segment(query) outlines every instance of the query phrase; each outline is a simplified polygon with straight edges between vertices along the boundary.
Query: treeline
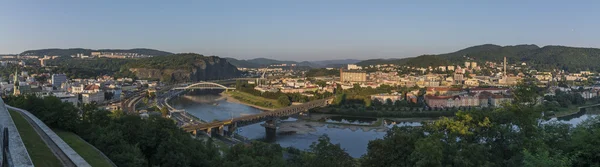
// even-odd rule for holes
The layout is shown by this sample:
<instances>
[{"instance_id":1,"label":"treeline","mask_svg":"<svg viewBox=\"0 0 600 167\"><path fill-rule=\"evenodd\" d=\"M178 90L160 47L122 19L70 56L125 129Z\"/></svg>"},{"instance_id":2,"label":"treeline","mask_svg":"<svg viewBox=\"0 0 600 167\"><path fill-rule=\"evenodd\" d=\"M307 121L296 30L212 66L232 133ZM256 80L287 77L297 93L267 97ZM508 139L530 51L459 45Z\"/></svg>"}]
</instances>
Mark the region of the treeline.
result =
<instances>
[{"instance_id":1,"label":"treeline","mask_svg":"<svg viewBox=\"0 0 600 167\"><path fill-rule=\"evenodd\" d=\"M118 78L127 77L131 78L135 78L134 74L130 72L126 65L127 64L136 60L131 59L123 59L101 58L94 58L82 59L67 57L60 57L56 59L47 60L47 66L56 66L55 73L64 73L70 78L93 78L104 75L109 75L114 76Z\"/></svg>"},{"instance_id":2,"label":"treeline","mask_svg":"<svg viewBox=\"0 0 600 167\"><path fill-rule=\"evenodd\" d=\"M256 96L263 97L269 99L277 100L284 105L290 105L291 102L298 102L303 103L315 100L327 98L333 96L333 93L327 92L322 93L314 92L304 92L314 96L306 96L299 93L284 93L280 91L274 92L262 92L255 89L255 84L250 84L246 81L241 81L237 80L236 83L236 91L240 91ZM286 99L288 100L286 104Z\"/></svg>"},{"instance_id":3,"label":"treeline","mask_svg":"<svg viewBox=\"0 0 600 167\"><path fill-rule=\"evenodd\" d=\"M353 88L346 89L342 89L340 85L336 90L333 104L325 108L311 110L312 112L334 114L357 116L380 117L396 117L400 118L407 117L432 117L451 116L459 110L459 108L448 108L444 109L432 108L427 108L422 99L422 95L425 93L424 90L419 90L419 95L415 101L407 100L406 94L410 91L420 89L417 87L397 87L386 85L381 85L377 88L367 87L361 87L356 83ZM392 93L396 91L403 100L392 101L390 98L383 101L371 97L372 95Z\"/></svg>"},{"instance_id":4,"label":"treeline","mask_svg":"<svg viewBox=\"0 0 600 167\"><path fill-rule=\"evenodd\" d=\"M306 77L312 77L329 76L340 76L340 71L335 69L330 70L323 68L314 68L316 69L311 69L309 70L305 73Z\"/></svg>"},{"instance_id":5,"label":"treeline","mask_svg":"<svg viewBox=\"0 0 600 167\"><path fill-rule=\"evenodd\" d=\"M565 92L558 89L557 89L554 96L544 96L545 103L550 106L553 106L566 108L570 106L571 105L576 105L585 104L585 99L579 93L575 92Z\"/></svg>"},{"instance_id":6,"label":"treeline","mask_svg":"<svg viewBox=\"0 0 600 167\"><path fill-rule=\"evenodd\" d=\"M160 56L148 58L140 59L129 63L128 66L131 68L141 68L164 69L183 69L190 70L197 67L205 66L208 64L212 64L217 63L220 61L226 61L228 60L213 56L206 56L198 54L192 53L183 53L181 54L177 54L165 56Z\"/></svg>"},{"instance_id":7,"label":"treeline","mask_svg":"<svg viewBox=\"0 0 600 167\"><path fill-rule=\"evenodd\" d=\"M383 102L379 101L373 101L371 97L373 95L379 94L398 93L402 96L402 99L407 99L406 94L410 91L420 89L417 87L408 87L400 86L398 87L386 85L381 85L377 88L367 87L362 87L358 84L354 84L352 88L346 89L342 89L341 85L337 86L335 93L334 105L340 106L347 105L362 105L365 107L377 107L372 104L376 103L379 107L384 104L391 105L399 105L399 107L416 107L423 106L422 103L415 103L408 101L403 100L395 102L387 100ZM422 90L420 95L424 94L424 90Z\"/></svg>"}]
</instances>

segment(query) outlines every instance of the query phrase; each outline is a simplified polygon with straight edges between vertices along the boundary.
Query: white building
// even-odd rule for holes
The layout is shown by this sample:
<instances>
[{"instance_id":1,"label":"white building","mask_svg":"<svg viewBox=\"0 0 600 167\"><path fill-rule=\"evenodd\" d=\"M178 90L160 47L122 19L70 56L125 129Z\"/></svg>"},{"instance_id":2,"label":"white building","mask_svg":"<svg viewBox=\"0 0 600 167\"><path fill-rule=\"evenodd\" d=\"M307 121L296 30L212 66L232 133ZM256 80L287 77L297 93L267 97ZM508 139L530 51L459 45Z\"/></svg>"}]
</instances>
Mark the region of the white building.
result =
<instances>
[{"instance_id":1,"label":"white building","mask_svg":"<svg viewBox=\"0 0 600 167\"><path fill-rule=\"evenodd\" d=\"M456 70L455 69L455 67L453 66L447 66L447 70L452 71Z\"/></svg>"},{"instance_id":2,"label":"white building","mask_svg":"<svg viewBox=\"0 0 600 167\"><path fill-rule=\"evenodd\" d=\"M72 103L75 106L77 106L79 102L77 96L73 94L65 93L57 92L59 93L54 93L53 95L58 98L62 100L60 101Z\"/></svg>"},{"instance_id":3,"label":"white building","mask_svg":"<svg viewBox=\"0 0 600 167\"><path fill-rule=\"evenodd\" d=\"M84 86L85 85L81 84L76 86L71 86L71 93L78 94L82 93L84 90Z\"/></svg>"},{"instance_id":4,"label":"white building","mask_svg":"<svg viewBox=\"0 0 600 167\"><path fill-rule=\"evenodd\" d=\"M354 64L348 64L347 67L348 70L360 70L363 68Z\"/></svg>"},{"instance_id":5,"label":"white building","mask_svg":"<svg viewBox=\"0 0 600 167\"><path fill-rule=\"evenodd\" d=\"M104 102L104 92L99 92L95 93L86 93L82 94L82 102L85 104L89 104L93 102L97 102L95 103L100 104Z\"/></svg>"}]
</instances>

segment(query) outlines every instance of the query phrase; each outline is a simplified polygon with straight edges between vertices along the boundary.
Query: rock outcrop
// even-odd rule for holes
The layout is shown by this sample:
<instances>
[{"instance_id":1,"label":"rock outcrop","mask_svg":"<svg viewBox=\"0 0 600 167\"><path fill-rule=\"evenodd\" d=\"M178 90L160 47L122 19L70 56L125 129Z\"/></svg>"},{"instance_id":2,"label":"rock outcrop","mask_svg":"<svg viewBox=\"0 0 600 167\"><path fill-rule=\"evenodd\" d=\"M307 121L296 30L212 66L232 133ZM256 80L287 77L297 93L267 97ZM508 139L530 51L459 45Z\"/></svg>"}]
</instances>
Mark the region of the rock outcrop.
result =
<instances>
[{"instance_id":1,"label":"rock outcrop","mask_svg":"<svg viewBox=\"0 0 600 167\"><path fill-rule=\"evenodd\" d=\"M160 80L164 82L193 82L209 80L216 80L240 77L241 73L236 67L232 65L225 59L214 56L208 57L196 54L175 54L175 55L156 57L144 59L141 60L132 64L130 69L138 78L143 79Z\"/></svg>"}]
</instances>

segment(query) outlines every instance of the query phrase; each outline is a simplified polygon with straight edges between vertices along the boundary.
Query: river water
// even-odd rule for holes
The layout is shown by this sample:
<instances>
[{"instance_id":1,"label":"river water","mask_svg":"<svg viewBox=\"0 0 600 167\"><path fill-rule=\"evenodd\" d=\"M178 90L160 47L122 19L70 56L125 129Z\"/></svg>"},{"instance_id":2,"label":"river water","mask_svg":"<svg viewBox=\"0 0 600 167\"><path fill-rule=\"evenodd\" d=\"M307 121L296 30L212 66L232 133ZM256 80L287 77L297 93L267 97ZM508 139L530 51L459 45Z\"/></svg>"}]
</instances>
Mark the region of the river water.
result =
<instances>
[{"instance_id":1,"label":"river water","mask_svg":"<svg viewBox=\"0 0 600 167\"><path fill-rule=\"evenodd\" d=\"M370 125L376 122L378 119L362 118L337 117L324 117L322 122L308 122L290 117L280 122L278 132L281 133L287 131L292 131L295 133L285 134L279 134L275 142L279 144L283 147L294 147L300 149L308 149L311 144L317 141L320 136L326 135L330 138L332 143L338 144L349 153L352 157L359 157L367 152L368 141L384 137L388 129L394 126L420 126L420 122L395 122L387 120L380 127L366 127L363 125ZM174 108L181 109L206 121L219 120L225 120L249 114L254 114L262 112L261 110L241 104L233 103L222 100L221 96L217 95L189 95L189 94L174 98L169 102ZM266 133L264 128L259 123L238 128L237 133L249 139L260 139L264 138ZM579 113L571 118L552 119L551 121L558 121L575 125L586 119L596 115L583 113Z\"/></svg>"}]
</instances>

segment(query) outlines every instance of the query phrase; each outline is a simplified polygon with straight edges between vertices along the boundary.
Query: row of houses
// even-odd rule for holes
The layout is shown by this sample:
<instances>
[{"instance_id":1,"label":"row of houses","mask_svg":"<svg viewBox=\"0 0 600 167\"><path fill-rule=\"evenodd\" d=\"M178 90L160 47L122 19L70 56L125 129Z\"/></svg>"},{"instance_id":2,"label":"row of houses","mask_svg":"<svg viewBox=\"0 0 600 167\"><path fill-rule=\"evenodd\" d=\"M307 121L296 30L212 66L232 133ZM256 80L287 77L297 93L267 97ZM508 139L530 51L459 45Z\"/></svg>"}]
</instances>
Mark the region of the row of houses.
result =
<instances>
[{"instance_id":1,"label":"row of houses","mask_svg":"<svg viewBox=\"0 0 600 167\"><path fill-rule=\"evenodd\" d=\"M500 107L504 103L511 102L513 98L510 94L496 94L486 91L482 91L480 92L471 92L462 94L454 95L443 96L427 95L424 96L425 101L429 107L440 108L465 107Z\"/></svg>"}]
</instances>

